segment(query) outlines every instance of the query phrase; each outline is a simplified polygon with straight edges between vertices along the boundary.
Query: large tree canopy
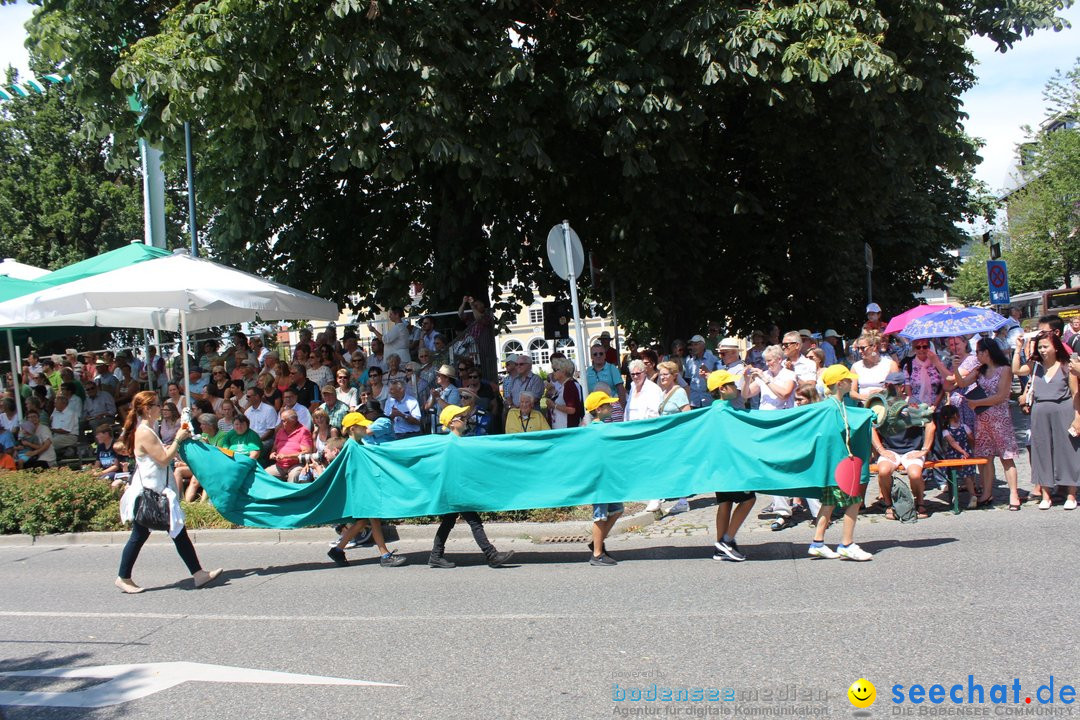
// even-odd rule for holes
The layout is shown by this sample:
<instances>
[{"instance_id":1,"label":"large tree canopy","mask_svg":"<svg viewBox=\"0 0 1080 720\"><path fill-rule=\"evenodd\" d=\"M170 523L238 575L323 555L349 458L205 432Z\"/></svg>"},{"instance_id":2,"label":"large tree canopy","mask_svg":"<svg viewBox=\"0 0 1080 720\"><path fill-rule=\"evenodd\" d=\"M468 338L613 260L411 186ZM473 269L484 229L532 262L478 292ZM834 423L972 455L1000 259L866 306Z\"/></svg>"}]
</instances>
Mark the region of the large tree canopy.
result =
<instances>
[{"instance_id":1,"label":"large tree canopy","mask_svg":"<svg viewBox=\"0 0 1080 720\"><path fill-rule=\"evenodd\" d=\"M100 0L46 0L30 25L35 49L72 71L80 101L100 130L124 139L139 131L175 150L183 120L193 124L198 148L199 198L215 254L360 308L403 299L411 281L423 284L428 304L443 309L492 285L514 284L516 299L531 300L530 284L556 291L561 284L544 264L544 237L565 216L616 279L620 315L650 326L658 336L686 335L712 317L730 317L741 331L768 318L803 326L856 318L862 303L864 241L875 249L875 300L901 306L924 286L946 283L956 263L947 252L965 239L954 223L977 212L972 174L977 146L961 132L959 95L974 82L965 42L972 33L987 35L1005 49L1034 29L1056 25L1061 0L854 3L837 0L736 4L711 0L599 3L561 1L217 0L195 4L117 3ZM123 99L137 87L148 112L137 130Z\"/></svg>"}]
</instances>

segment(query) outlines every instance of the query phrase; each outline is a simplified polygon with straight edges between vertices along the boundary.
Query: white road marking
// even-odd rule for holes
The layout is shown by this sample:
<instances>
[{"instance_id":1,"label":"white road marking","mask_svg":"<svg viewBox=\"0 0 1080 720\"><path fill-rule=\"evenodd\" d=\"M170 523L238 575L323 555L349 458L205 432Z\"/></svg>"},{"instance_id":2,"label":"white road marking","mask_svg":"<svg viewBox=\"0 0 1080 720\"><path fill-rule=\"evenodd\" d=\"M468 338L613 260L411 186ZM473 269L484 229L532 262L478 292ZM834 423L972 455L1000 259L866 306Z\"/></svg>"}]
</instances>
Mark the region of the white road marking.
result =
<instances>
[{"instance_id":1,"label":"white road marking","mask_svg":"<svg viewBox=\"0 0 1080 720\"><path fill-rule=\"evenodd\" d=\"M253 615L111 612L0 611L0 617L53 618L179 620L212 621L332 622L439 621L558 620L582 620L583 615L572 613L451 614L374 616L356 615ZM716 618L715 613L675 613L648 613L647 618ZM744 611L740 614L759 614L771 616L778 614L801 614L817 612L818 608L809 608L804 610L776 611L764 612ZM606 615L589 615L587 619L624 619L626 615L610 614Z\"/></svg>"},{"instance_id":2,"label":"white road marking","mask_svg":"<svg viewBox=\"0 0 1080 720\"><path fill-rule=\"evenodd\" d=\"M101 678L107 681L84 690L68 692L32 692L0 691L0 705L19 706L91 708L107 707L139 699L189 681L229 683L403 687L394 684L348 679L187 662L165 662L157 663L61 668L0 672L0 677L79 678Z\"/></svg>"}]
</instances>

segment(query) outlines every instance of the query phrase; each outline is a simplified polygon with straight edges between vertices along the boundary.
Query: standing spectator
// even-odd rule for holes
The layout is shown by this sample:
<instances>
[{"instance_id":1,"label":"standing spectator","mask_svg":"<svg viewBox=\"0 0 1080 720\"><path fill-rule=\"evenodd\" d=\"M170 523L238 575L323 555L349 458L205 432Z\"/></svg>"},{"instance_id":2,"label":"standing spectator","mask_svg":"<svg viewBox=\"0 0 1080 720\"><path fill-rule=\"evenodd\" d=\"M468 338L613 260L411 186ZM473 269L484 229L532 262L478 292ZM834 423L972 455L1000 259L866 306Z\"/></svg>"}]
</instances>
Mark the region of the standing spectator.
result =
<instances>
[{"instance_id":1,"label":"standing spectator","mask_svg":"<svg viewBox=\"0 0 1080 720\"><path fill-rule=\"evenodd\" d=\"M294 409L284 408L280 414L281 423L275 431L273 448L270 454L271 465L265 468L270 475L291 482L297 481L303 468L299 461L299 455L313 452L313 441L310 431L299 422Z\"/></svg>"},{"instance_id":2,"label":"standing spectator","mask_svg":"<svg viewBox=\"0 0 1080 720\"><path fill-rule=\"evenodd\" d=\"M780 345L784 358L783 364L785 368L794 372L798 383L817 383L817 367L813 361L803 355L804 340L799 331L793 331L785 334Z\"/></svg>"},{"instance_id":3,"label":"standing spectator","mask_svg":"<svg viewBox=\"0 0 1080 720\"><path fill-rule=\"evenodd\" d=\"M388 312L388 323L385 333L378 330L372 323L368 322L368 329L382 342L384 355L397 354L402 363L407 362L411 357L410 351L411 329L404 320L404 308L400 306L392 306Z\"/></svg>"},{"instance_id":4,"label":"standing spectator","mask_svg":"<svg viewBox=\"0 0 1080 720\"><path fill-rule=\"evenodd\" d=\"M672 361L664 361L658 365L658 386L663 394L659 407L659 416L670 415L688 411L692 409L691 403L686 392L677 382L678 374L677 366ZM676 514L689 511L688 498L684 496L676 499L675 504L668 510L668 514ZM651 500L648 506L659 505L662 499ZM692 337L691 344L691 353L693 353L695 342ZM692 357L687 363L688 368L693 361ZM705 389L707 390L707 378L702 378L706 383Z\"/></svg>"},{"instance_id":5,"label":"standing spectator","mask_svg":"<svg viewBox=\"0 0 1080 720\"><path fill-rule=\"evenodd\" d=\"M967 339L963 335L947 338L947 346L950 354L949 373L944 376L944 388L949 393L948 398L949 404L958 408L960 415L960 423L970 428L974 428L976 424L975 411L967 404L965 389L957 386L954 379L957 374L966 376L979 367L979 363L975 355L970 353Z\"/></svg>"},{"instance_id":6,"label":"standing spectator","mask_svg":"<svg viewBox=\"0 0 1080 720\"><path fill-rule=\"evenodd\" d=\"M1010 492L1009 511L1017 511L1021 508L1017 490L1017 472L1015 462L1018 450L1008 404L1011 389L1012 373L1010 363L994 339L983 338L978 341L976 348L976 357L980 364L979 370L966 376L955 376L958 387L965 387L977 382L985 397L973 399L969 394L967 402L976 411L975 446L975 456L988 458L992 461L982 466L983 495L979 503L989 503L992 499L995 470L992 460L995 456L1001 460ZM987 408L980 412L979 408Z\"/></svg>"},{"instance_id":7,"label":"standing spectator","mask_svg":"<svg viewBox=\"0 0 1080 720\"><path fill-rule=\"evenodd\" d=\"M825 366L828 367L838 363L840 358L844 357L844 349L840 346L841 340L835 329L827 329L824 333L821 348L824 352L825 356Z\"/></svg>"},{"instance_id":8,"label":"standing spectator","mask_svg":"<svg viewBox=\"0 0 1080 720\"><path fill-rule=\"evenodd\" d=\"M435 324L433 318L429 316L425 316L421 319L420 328L421 332L419 345L417 349L417 357L419 357L420 350L426 349L430 352L435 352L435 338L438 334L435 328Z\"/></svg>"},{"instance_id":9,"label":"standing spectator","mask_svg":"<svg viewBox=\"0 0 1080 720\"><path fill-rule=\"evenodd\" d=\"M488 308L486 301L470 296L464 296L458 311L459 318L466 323L465 333L474 339L479 356L479 363L483 378L498 378L498 373L494 339L495 325L494 317ZM471 317L466 311L466 305L471 309Z\"/></svg>"},{"instance_id":10,"label":"standing spectator","mask_svg":"<svg viewBox=\"0 0 1080 720\"><path fill-rule=\"evenodd\" d=\"M626 392L622 376L615 364L606 361L606 351L602 345L598 343L591 346L590 353L591 363L586 370L587 386L592 390L600 383L606 384L618 397L621 404L625 407L626 399ZM630 341L627 342L629 348Z\"/></svg>"},{"instance_id":11,"label":"standing spectator","mask_svg":"<svg viewBox=\"0 0 1080 720\"><path fill-rule=\"evenodd\" d=\"M696 408L708 406L713 401L707 387L707 375L713 371L719 368L720 362L711 351L706 349L705 338L700 335L694 335L689 342L689 355L684 362L682 376L686 382L689 389L689 403L691 407ZM671 382L676 382L674 376Z\"/></svg>"},{"instance_id":12,"label":"standing spectator","mask_svg":"<svg viewBox=\"0 0 1080 720\"><path fill-rule=\"evenodd\" d=\"M520 407L519 397L522 392L527 392L533 395L534 399L542 397L544 388L543 379L534 373L531 355L521 353L518 357L518 371L515 380L511 385L511 396L509 400L512 407Z\"/></svg>"},{"instance_id":13,"label":"standing spectator","mask_svg":"<svg viewBox=\"0 0 1080 720\"><path fill-rule=\"evenodd\" d=\"M763 371L753 367L747 367L743 379L742 397L747 400L754 397L760 397L759 410L770 411L794 407L794 392L798 381L794 371L784 367L784 352L779 345L767 346L763 353L767 369ZM772 507L778 517L772 524L770 529L777 531L793 525L791 505L787 497L773 496Z\"/></svg>"},{"instance_id":14,"label":"standing spectator","mask_svg":"<svg viewBox=\"0 0 1080 720\"><path fill-rule=\"evenodd\" d=\"M881 307L876 303L871 302L866 307L867 322L862 327L862 333L875 332L880 333L884 333L885 324L881 319Z\"/></svg>"},{"instance_id":15,"label":"standing spectator","mask_svg":"<svg viewBox=\"0 0 1080 720\"><path fill-rule=\"evenodd\" d=\"M739 356L739 341L735 338L730 337L722 339L717 348L719 356L719 369L724 370L734 377L737 387L742 384L746 366ZM743 409L746 405L741 393L736 393L733 398L725 398L735 409ZM713 392L714 398L717 393Z\"/></svg>"},{"instance_id":16,"label":"standing spectator","mask_svg":"<svg viewBox=\"0 0 1080 720\"><path fill-rule=\"evenodd\" d=\"M850 395L854 399L863 403L872 395L884 389L885 379L889 374L899 372L899 367L895 360L881 356L882 336L877 332L865 332L857 341L854 346L855 350L860 353L861 359L854 363L851 368L852 372L857 376L858 380Z\"/></svg>"},{"instance_id":17,"label":"standing spectator","mask_svg":"<svg viewBox=\"0 0 1080 720\"><path fill-rule=\"evenodd\" d=\"M767 369L763 353L767 346L765 340L765 332L758 330L754 330L751 334L751 344L746 353L745 360L745 364L749 366L755 367L763 371Z\"/></svg>"},{"instance_id":18,"label":"standing spectator","mask_svg":"<svg viewBox=\"0 0 1080 720\"><path fill-rule=\"evenodd\" d=\"M1078 378L1068 371L1068 356L1060 339L1052 333L1043 332L1036 336L1032 364L1021 366L1019 360L1023 343L1022 336L1012 360L1012 371L1019 376L1032 375L1031 432L1030 454L1032 469L1032 480L1039 488L1042 498L1038 508L1045 510L1052 505L1051 493L1056 487L1063 486L1068 496L1063 506L1068 511L1076 508L1077 485L1080 481L1080 439L1076 436L1080 428L1080 396L1078 392Z\"/></svg>"},{"instance_id":19,"label":"standing spectator","mask_svg":"<svg viewBox=\"0 0 1080 720\"><path fill-rule=\"evenodd\" d=\"M431 412L437 417L447 405L460 405L460 392L453 382L456 378L456 372L451 365L442 365L436 375L436 385L431 388L429 396L425 401L424 410Z\"/></svg>"},{"instance_id":20,"label":"standing spectator","mask_svg":"<svg viewBox=\"0 0 1080 720\"><path fill-rule=\"evenodd\" d=\"M556 358L551 361L553 373L552 393L549 397L552 418L551 425L552 429L576 428L580 425L584 415L582 389L580 385L574 378L576 367L572 360L565 358Z\"/></svg>"},{"instance_id":21,"label":"standing spectator","mask_svg":"<svg viewBox=\"0 0 1080 720\"><path fill-rule=\"evenodd\" d=\"M682 340L678 338L672 341L670 353L666 359L675 362L679 369L679 375L682 375L684 371L684 364L687 357L687 346Z\"/></svg>"},{"instance_id":22,"label":"standing spectator","mask_svg":"<svg viewBox=\"0 0 1080 720\"><path fill-rule=\"evenodd\" d=\"M613 339L611 333L605 330L601 334L598 339L599 343L605 350L605 361L613 365L618 366L619 362L619 354L611 344Z\"/></svg>"},{"instance_id":23,"label":"standing spectator","mask_svg":"<svg viewBox=\"0 0 1080 720\"><path fill-rule=\"evenodd\" d=\"M645 364L640 360L635 360L630 363L631 386L629 391L625 413L625 420L630 421L658 417L663 394L658 385L646 378L645 373Z\"/></svg>"}]
</instances>

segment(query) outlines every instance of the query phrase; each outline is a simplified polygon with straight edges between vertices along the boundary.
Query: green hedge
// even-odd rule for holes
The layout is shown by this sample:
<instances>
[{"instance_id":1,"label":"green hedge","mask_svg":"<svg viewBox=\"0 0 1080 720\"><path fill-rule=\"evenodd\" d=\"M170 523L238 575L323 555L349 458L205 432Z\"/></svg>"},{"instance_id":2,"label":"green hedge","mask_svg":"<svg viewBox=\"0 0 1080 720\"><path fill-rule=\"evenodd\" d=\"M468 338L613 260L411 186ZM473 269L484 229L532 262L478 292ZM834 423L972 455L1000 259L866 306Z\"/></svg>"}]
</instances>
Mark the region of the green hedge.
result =
<instances>
[{"instance_id":1,"label":"green hedge","mask_svg":"<svg viewBox=\"0 0 1080 720\"><path fill-rule=\"evenodd\" d=\"M108 482L97 478L93 474L63 469L41 471L17 471L0 473L0 534L22 533L32 535L89 531L113 531L125 529L119 518L119 490L111 489ZM221 516L210 503L183 503L187 527L194 529L235 527Z\"/></svg>"}]
</instances>

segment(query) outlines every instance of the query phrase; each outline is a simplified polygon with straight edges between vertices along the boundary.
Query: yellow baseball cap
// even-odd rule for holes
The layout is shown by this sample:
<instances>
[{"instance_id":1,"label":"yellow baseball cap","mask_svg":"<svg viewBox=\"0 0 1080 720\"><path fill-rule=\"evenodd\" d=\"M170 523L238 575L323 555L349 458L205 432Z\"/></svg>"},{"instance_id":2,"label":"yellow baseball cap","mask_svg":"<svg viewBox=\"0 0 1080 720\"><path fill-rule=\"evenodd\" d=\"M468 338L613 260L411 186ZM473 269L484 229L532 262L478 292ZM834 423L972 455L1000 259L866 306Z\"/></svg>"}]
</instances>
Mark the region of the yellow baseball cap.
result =
<instances>
[{"instance_id":1,"label":"yellow baseball cap","mask_svg":"<svg viewBox=\"0 0 1080 720\"><path fill-rule=\"evenodd\" d=\"M358 425L366 427L371 425L371 421L359 412L352 412L345 415L342 422L342 426L343 430L347 430L354 425Z\"/></svg>"},{"instance_id":2,"label":"yellow baseball cap","mask_svg":"<svg viewBox=\"0 0 1080 720\"><path fill-rule=\"evenodd\" d=\"M710 392L714 391L724 385L737 382L735 376L725 370L715 370L707 375L707 387Z\"/></svg>"},{"instance_id":3,"label":"yellow baseball cap","mask_svg":"<svg viewBox=\"0 0 1080 720\"><path fill-rule=\"evenodd\" d=\"M451 421L456 417L468 411L468 409L457 405L447 405L440 413L439 418L440 424L448 428Z\"/></svg>"},{"instance_id":4,"label":"yellow baseball cap","mask_svg":"<svg viewBox=\"0 0 1080 720\"><path fill-rule=\"evenodd\" d=\"M585 408L587 412L593 412L602 405L615 403L616 399L604 392L600 391L596 391L589 394L585 400Z\"/></svg>"},{"instance_id":5,"label":"yellow baseball cap","mask_svg":"<svg viewBox=\"0 0 1080 720\"><path fill-rule=\"evenodd\" d=\"M834 364L824 370L821 378L824 385L831 387L840 381L846 379L857 381L858 376L842 364Z\"/></svg>"}]
</instances>

